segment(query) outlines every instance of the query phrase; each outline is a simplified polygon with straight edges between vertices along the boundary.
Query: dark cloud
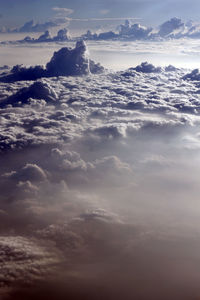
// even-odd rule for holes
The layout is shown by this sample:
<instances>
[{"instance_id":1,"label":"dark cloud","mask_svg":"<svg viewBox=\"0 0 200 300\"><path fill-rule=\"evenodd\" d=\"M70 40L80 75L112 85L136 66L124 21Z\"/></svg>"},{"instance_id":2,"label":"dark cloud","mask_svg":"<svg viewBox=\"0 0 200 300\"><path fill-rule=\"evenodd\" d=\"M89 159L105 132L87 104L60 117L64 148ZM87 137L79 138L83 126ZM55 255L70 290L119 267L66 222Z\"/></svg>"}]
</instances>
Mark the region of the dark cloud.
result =
<instances>
[{"instance_id":1,"label":"dark cloud","mask_svg":"<svg viewBox=\"0 0 200 300\"><path fill-rule=\"evenodd\" d=\"M146 62L143 63L135 68L134 70L138 72L147 73L160 73L162 69L160 68L162 67L156 67L153 65Z\"/></svg>"},{"instance_id":2,"label":"dark cloud","mask_svg":"<svg viewBox=\"0 0 200 300\"><path fill-rule=\"evenodd\" d=\"M48 83L41 81L37 81L28 87L23 88L19 90L16 94L12 95L5 100L0 103L0 107L4 107L8 105L17 106L24 104L27 104L31 102L31 98L33 99L44 100L48 103L49 102L56 101L57 97L56 93L51 87Z\"/></svg>"},{"instance_id":3,"label":"dark cloud","mask_svg":"<svg viewBox=\"0 0 200 300\"><path fill-rule=\"evenodd\" d=\"M63 48L57 52L55 52L52 58L46 67L48 73L52 74L52 76L57 76L62 75L60 76L79 75L88 74L89 72L89 60L86 56L85 51L86 53L86 46L85 44L81 42L77 42L76 47L73 51L67 48Z\"/></svg>"},{"instance_id":4,"label":"dark cloud","mask_svg":"<svg viewBox=\"0 0 200 300\"><path fill-rule=\"evenodd\" d=\"M199 69L194 69L192 72L185 75L183 77L184 80L198 81L200 80L200 76Z\"/></svg>"},{"instance_id":5,"label":"dark cloud","mask_svg":"<svg viewBox=\"0 0 200 300\"><path fill-rule=\"evenodd\" d=\"M82 75L86 75L90 73L100 73L104 70L103 69L99 64L96 64L87 57L87 51L86 44L82 41L78 41L76 44L76 48L72 50L67 48L63 48L57 52L55 52L52 58L49 63L48 62L46 66L47 74L51 74L51 76L65 76Z\"/></svg>"},{"instance_id":6,"label":"dark cloud","mask_svg":"<svg viewBox=\"0 0 200 300\"><path fill-rule=\"evenodd\" d=\"M65 27L64 29L60 29L57 34L58 35L54 37L54 40L57 41L65 41L69 40L68 33L68 31Z\"/></svg>"},{"instance_id":7,"label":"dark cloud","mask_svg":"<svg viewBox=\"0 0 200 300\"><path fill-rule=\"evenodd\" d=\"M0 79L1 82L10 82L24 80L35 80L46 76L46 72L43 66L39 66L31 67L28 68L20 65L15 65L11 70L11 71L6 74L3 74Z\"/></svg>"},{"instance_id":8,"label":"dark cloud","mask_svg":"<svg viewBox=\"0 0 200 300\"><path fill-rule=\"evenodd\" d=\"M184 24L185 23L182 23L181 19L175 18L173 18L168 21L167 21L161 25L160 24L160 29L158 33L161 37L165 37L168 36L173 33L173 31L178 29L183 28Z\"/></svg>"},{"instance_id":9,"label":"dark cloud","mask_svg":"<svg viewBox=\"0 0 200 300\"><path fill-rule=\"evenodd\" d=\"M38 42L42 42L46 41L44 42L51 40L51 37L49 31L48 30L43 33L45 34L43 34L38 38Z\"/></svg>"},{"instance_id":10,"label":"dark cloud","mask_svg":"<svg viewBox=\"0 0 200 300\"><path fill-rule=\"evenodd\" d=\"M42 66L38 66L32 67L27 68L19 65L14 66L8 74L1 76L0 82L10 82L24 80L22 81L29 80L35 80L39 78L45 77L64 76L76 76L87 75L91 72L92 73L101 73L105 70L100 64L96 64L94 61L90 60L87 54L87 49L86 45L84 41L78 41L75 48L73 49L65 47L56 52L54 52L53 56L50 61L46 65L46 69Z\"/></svg>"}]
</instances>

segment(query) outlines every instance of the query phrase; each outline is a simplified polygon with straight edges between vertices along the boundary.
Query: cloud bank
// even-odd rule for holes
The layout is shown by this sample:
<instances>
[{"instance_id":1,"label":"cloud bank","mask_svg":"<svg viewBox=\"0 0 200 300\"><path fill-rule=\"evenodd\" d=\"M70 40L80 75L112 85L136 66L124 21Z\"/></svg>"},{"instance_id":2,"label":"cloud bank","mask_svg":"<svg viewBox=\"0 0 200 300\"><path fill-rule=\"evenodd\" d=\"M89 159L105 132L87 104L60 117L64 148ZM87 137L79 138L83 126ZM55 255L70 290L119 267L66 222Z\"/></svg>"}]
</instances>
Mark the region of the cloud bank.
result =
<instances>
[{"instance_id":1,"label":"cloud bank","mask_svg":"<svg viewBox=\"0 0 200 300\"><path fill-rule=\"evenodd\" d=\"M184 23L181 19L174 17L160 25L158 28L147 27L142 25L138 23L133 24L127 19L124 24L120 25L118 30L115 32L111 31L107 32L103 32L98 34L96 33L92 34L90 30L85 34L82 37L87 40L107 40L105 39L114 40L124 40L129 41L142 40L161 41L159 40L174 39L187 38L198 39L200 36L200 29L199 25L191 22Z\"/></svg>"},{"instance_id":2,"label":"cloud bank","mask_svg":"<svg viewBox=\"0 0 200 300\"><path fill-rule=\"evenodd\" d=\"M16 67L0 81L0 165L0 250L1 254L0 296L3 300L24 299L91 299L161 299L165 294L165 299L191 299L200 296L199 281L199 233L199 129L200 117L199 74L197 70L190 72L170 66L164 67L157 67L146 62L125 71L115 72L102 71L102 67L92 62L87 54L85 43L80 41L74 49L63 48L56 52L44 69L40 66L30 68Z\"/></svg>"}]
</instances>

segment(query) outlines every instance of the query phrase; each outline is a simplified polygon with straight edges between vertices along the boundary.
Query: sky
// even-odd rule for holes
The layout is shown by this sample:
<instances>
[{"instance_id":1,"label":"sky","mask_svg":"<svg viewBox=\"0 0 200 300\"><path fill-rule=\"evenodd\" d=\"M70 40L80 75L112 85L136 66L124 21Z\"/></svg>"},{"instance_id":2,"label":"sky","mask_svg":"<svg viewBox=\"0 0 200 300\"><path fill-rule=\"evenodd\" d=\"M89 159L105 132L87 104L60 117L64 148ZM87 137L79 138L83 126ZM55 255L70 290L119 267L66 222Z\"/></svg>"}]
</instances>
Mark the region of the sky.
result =
<instances>
[{"instance_id":1,"label":"sky","mask_svg":"<svg viewBox=\"0 0 200 300\"><path fill-rule=\"evenodd\" d=\"M37 22L42 22L54 18L57 14L57 12L51 8L68 8L74 10L70 17L75 18L126 18L130 17L140 18L140 21L148 25L157 25L165 21L169 18L176 16L187 20L189 19L198 20L198 12L200 8L200 2L196 0L189 1L185 0L179 0L175 1L169 0L165 1L157 0L127 0L123 1L115 0L106 0L101 1L97 0L75 0L77 1L69 0L25 0L0 0L0 10L1 18L0 22L1 26L19 26L28 20L33 19ZM62 16L64 16L63 12Z\"/></svg>"}]
</instances>

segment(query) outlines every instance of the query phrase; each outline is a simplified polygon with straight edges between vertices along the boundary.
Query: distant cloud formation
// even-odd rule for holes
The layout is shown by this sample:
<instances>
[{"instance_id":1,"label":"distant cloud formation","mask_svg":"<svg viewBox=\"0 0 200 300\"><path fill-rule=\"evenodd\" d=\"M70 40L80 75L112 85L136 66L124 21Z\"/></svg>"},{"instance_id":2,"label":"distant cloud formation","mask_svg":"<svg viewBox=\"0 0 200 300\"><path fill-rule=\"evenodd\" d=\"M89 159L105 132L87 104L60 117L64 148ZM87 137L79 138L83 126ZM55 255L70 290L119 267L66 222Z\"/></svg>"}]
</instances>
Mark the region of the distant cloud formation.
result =
<instances>
[{"instance_id":1,"label":"distant cloud formation","mask_svg":"<svg viewBox=\"0 0 200 300\"><path fill-rule=\"evenodd\" d=\"M168 36L170 35L176 30L182 29L184 27L184 23L182 23L181 19L175 18L173 18L168 21L164 23L160 26L160 31L159 29L158 35L160 35L162 37Z\"/></svg>"},{"instance_id":2,"label":"distant cloud formation","mask_svg":"<svg viewBox=\"0 0 200 300\"><path fill-rule=\"evenodd\" d=\"M0 31L5 32L13 32L11 33L20 32L28 33L35 32L44 32L53 28L70 25L68 24L73 21L73 22L106 21L116 21L125 20L125 23L120 25L115 31L96 33L92 34L89 29L90 34L88 35L86 34L82 36L86 39L97 40L111 39L118 40L149 40L172 39L177 39L186 37L191 38L200 38L200 25L192 22L188 22L184 23L181 19L174 17L160 25L158 28L147 27L138 23L133 23L134 19L135 20L139 18L124 18L106 17L107 14L109 14L109 10L104 9L99 11L99 15L100 14L105 17L87 18L78 18L68 17L74 12L73 9L67 8L53 7L52 10L56 13L55 17L51 20L44 23L36 23L32 20L27 22L22 26L18 28L14 29L8 29L4 28Z\"/></svg>"},{"instance_id":3,"label":"distant cloud formation","mask_svg":"<svg viewBox=\"0 0 200 300\"><path fill-rule=\"evenodd\" d=\"M158 29L150 27L143 26L139 23L131 24L130 20L126 20L124 24L120 25L117 33L112 31L108 32L103 32L99 34L96 33L92 34L90 30L82 37L89 40L102 40L106 39L115 40L127 40L131 41L140 40L153 40L157 41L167 39L193 38L200 38L200 25L190 22L184 23L181 19L174 17L160 25Z\"/></svg>"},{"instance_id":4,"label":"distant cloud formation","mask_svg":"<svg viewBox=\"0 0 200 300\"><path fill-rule=\"evenodd\" d=\"M72 9L68 8L54 7L51 9L57 13L62 16L65 15L69 15L73 13L75 11Z\"/></svg>"},{"instance_id":5,"label":"distant cloud formation","mask_svg":"<svg viewBox=\"0 0 200 300\"><path fill-rule=\"evenodd\" d=\"M55 16L53 18L58 25L64 24L68 25L70 22L70 20L69 16L74 13L74 10L69 8L59 7L52 7L52 9L55 13Z\"/></svg>"},{"instance_id":6,"label":"distant cloud formation","mask_svg":"<svg viewBox=\"0 0 200 300\"><path fill-rule=\"evenodd\" d=\"M200 74L199 69L194 69L192 72L185 75L183 77L184 80L199 81L200 79Z\"/></svg>"},{"instance_id":7,"label":"distant cloud formation","mask_svg":"<svg viewBox=\"0 0 200 300\"><path fill-rule=\"evenodd\" d=\"M27 21L23 26L17 28L11 29L13 28L9 28L3 27L1 30L0 28L0 32L5 33L35 33L44 32L48 30L53 28L57 28L60 26L65 25L65 26L69 24L69 20L63 16L62 16L59 14L57 14L57 17L51 20L47 21L43 23L35 23L34 20Z\"/></svg>"},{"instance_id":8,"label":"distant cloud formation","mask_svg":"<svg viewBox=\"0 0 200 300\"><path fill-rule=\"evenodd\" d=\"M12 30L8 30L8 32L18 32L22 33L35 32L42 32L48 30L50 28L56 27L60 24L59 20L57 21L48 21L44 23L34 23L34 21L32 20L25 23L22 27Z\"/></svg>"},{"instance_id":9,"label":"distant cloud formation","mask_svg":"<svg viewBox=\"0 0 200 300\"><path fill-rule=\"evenodd\" d=\"M146 62L143 62L143 63L135 68L132 68L138 72L147 73L161 73L162 69L161 67L156 67L153 65Z\"/></svg>"},{"instance_id":10,"label":"distant cloud formation","mask_svg":"<svg viewBox=\"0 0 200 300\"><path fill-rule=\"evenodd\" d=\"M30 44L39 43L44 43L61 42L65 42L71 40L71 39L66 28L65 28L58 30L57 35L52 37L49 31L50 30L47 30L41 35L37 38L31 38L30 36L26 36L25 38L21 40L13 41L1 42L2 45L6 45L10 44L15 45L15 44L32 43Z\"/></svg>"},{"instance_id":11,"label":"distant cloud formation","mask_svg":"<svg viewBox=\"0 0 200 300\"><path fill-rule=\"evenodd\" d=\"M6 33L6 32L11 33L33 33L42 32L46 31L50 29L59 27L61 25L65 25L69 24L69 21L68 16L72 14L74 11L73 9L67 8L56 7L52 7L52 11L56 12L55 13L55 15L53 19L42 23L36 22L35 24L34 20L27 21L25 24L20 27L16 28L9 28L3 27L0 31ZM1 19L1 14L0 17Z\"/></svg>"},{"instance_id":12,"label":"distant cloud formation","mask_svg":"<svg viewBox=\"0 0 200 300\"><path fill-rule=\"evenodd\" d=\"M142 25L139 23L134 23L130 22L138 18L129 18L114 31L103 32L97 33L92 33L90 30L85 34L81 37L87 40L125 40L131 41L140 40L153 40L157 41L161 40L172 39L191 38L196 39L200 38L200 24L192 22L184 22L179 18L174 17L167 21L163 23L157 28L149 27ZM41 32L47 32L49 29L69 25L70 22L107 21L117 21L126 19L124 18L118 18L106 17L110 10L101 10L98 12L102 15L105 15L105 17L95 18L72 18L68 16L73 13L73 9L65 8L55 7L51 9L56 12L55 18L51 20L44 23L36 23L32 20L27 22L22 26L18 28L14 29L8 29L3 28L1 32L11 32L13 33L18 32L22 33ZM75 40L80 39L80 37L76 37ZM56 42L56 40L51 40Z\"/></svg>"},{"instance_id":13,"label":"distant cloud formation","mask_svg":"<svg viewBox=\"0 0 200 300\"><path fill-rule=\"evenodd\" d=\"M51 87L48 83L41 81L35 81L31 86L20 89L17 93L12 95L5 100L7 101L2 101L4 102L0 103L0 108L3 104L3 106L11 104L12 105L18 105L18 102L20 98L21 104L28 104L30 100L30 98L44 100L47 102L49 102L56 101L57 97L56 93Z\"/></svg>"},{"instance_id":14,"label":"distant cloud formation","mask_svg":"<svg viewBox=\"0 0 200 300\"><path fill-rule=\"evenodd\" d=\"M48 62L46 66L47 74L51 74L51 76L59 76L80 75L87 74L90 72L89 59L87 56L86 51L86 44L82 41L76 43L76 47L72 50L67 48L63 48L61 49L57 52L55 52L52 58L49 63Z\"/></svg>"}]
</instances>

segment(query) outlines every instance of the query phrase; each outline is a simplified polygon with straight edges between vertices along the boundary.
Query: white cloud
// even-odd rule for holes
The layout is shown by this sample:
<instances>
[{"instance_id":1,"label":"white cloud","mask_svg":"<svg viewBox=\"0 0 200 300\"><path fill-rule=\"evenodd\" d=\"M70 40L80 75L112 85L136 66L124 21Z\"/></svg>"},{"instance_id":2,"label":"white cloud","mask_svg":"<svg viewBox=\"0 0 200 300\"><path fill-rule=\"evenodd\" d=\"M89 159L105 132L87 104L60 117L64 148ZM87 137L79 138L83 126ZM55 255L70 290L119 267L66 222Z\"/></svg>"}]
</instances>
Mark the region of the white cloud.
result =
<instances>
[{"instance_id":1,"label":"white cloud","mask_svg":"<svg viewBox=\"0 0 200 300\"><path fill-rule=\"evenodd\" d=\"M72 9L68 8L56 7L52 7L52 10L56 12L57 14L57 16L64 16L62 17L70 15L75 11Z\"/></svg>"},{"instance_id":2,"label":"white cloud","mask_svg":"<svg viewBox=\"0 0 200 300\"><path fill-rule=\"evenodd\" d=\"M100 14L105 15L106 15L111 11L107 9L102 9L101 11L100 9Z\"/></svg>"}]
</instances>

